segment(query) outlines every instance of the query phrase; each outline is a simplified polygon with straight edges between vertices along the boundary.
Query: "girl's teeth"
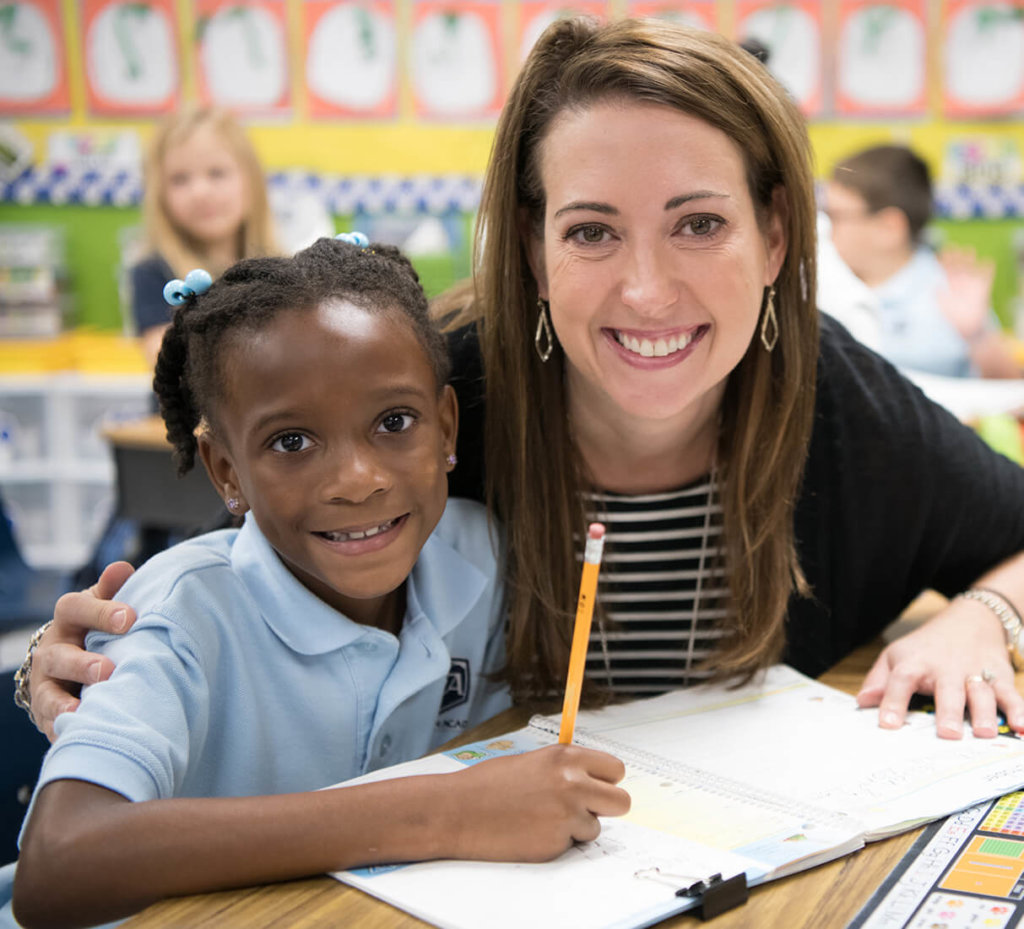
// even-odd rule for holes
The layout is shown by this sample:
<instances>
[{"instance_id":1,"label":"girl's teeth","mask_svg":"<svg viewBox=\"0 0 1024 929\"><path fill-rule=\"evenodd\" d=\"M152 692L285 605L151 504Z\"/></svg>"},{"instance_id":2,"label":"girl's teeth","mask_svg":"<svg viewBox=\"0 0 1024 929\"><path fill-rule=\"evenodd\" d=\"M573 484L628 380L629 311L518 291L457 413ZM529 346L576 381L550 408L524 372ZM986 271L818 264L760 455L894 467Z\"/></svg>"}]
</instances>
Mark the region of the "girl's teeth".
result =
<instances>
[{"instance_id":1,"label":"girl's teeth","mask_svg":"<svg viewBox=\"0 0 1024 929\"><path fill-rule=\"evenodd\" d=\"M667 339L659 338L653 342L647 339L638 339L620 332L616 332L616 338L618 342L630 351L645 357L665 357L688 346L692 338L692 334L671 337Z\"/></svg>"},{"instance_id":2,"label":"girl's teeth","mask_svg":"<svg viewBox=\"0 0 1024 929\"><path fill-rule=\"evenodd\" d=\"M338 532L326 532L322 534L331 541L340 542L355 540L359 540L372 537L387 529L391 528L394 524L396 520L391 520L383 524L363 531L354 531L346 533Z\"/></svg>"}]
</instances>

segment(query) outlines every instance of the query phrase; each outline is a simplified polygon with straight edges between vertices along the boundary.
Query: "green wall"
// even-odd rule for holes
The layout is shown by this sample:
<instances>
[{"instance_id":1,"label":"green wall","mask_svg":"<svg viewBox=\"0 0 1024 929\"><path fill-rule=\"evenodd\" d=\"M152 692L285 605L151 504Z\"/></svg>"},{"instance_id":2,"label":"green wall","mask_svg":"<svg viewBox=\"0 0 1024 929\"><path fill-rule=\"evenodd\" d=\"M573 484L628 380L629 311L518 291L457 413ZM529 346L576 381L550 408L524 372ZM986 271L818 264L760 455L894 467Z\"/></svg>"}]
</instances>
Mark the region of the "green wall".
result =
<instances>
[{"instance_id":1,"label":"green wall","mask_svg":"<svg viewBox=\"0 0 1024 929\"><path fill-rule=\"evenodd\" d=\"M118 281L121 258L121 239L125 232L141 224L140 210L124 208L66 205L15 205L0 203L0 224L45 224L60 227L64 233L68 278L66 290L72 302L70 319L76 325L108 330L120 330L122 326ZM414 262L428 296L434 296L470 272L468 246L455 255L417 258ZM463 242L469 243L472 216L462 217ZM339 232L353 228L347 217L337 217L335 223Z\"/></svg>"},{"instance_id":2,"label":"green wall","mask_svg":"<svg viewBox=\"0 0 1024 929\"><path fill-rule=\"evenodd\" d=\"M27 206L1 204L0 223L42 223L58 226L64 231L73 319L76 324L101 329L119 330L122 326L118 289L118 272L120 264L120 237L125 230L140 223L139 210L110 207L33 205ZM1011 323L1013 300L1019 288L1013 235L1024 236L1024 225L1019 219L998 220L938 221L935 225L946 242L972 245L979 254L997 260L997 272L993 300L996 311L1007 326ZM433 296L458 279L468 275L470 267L468 247L472 217L467 214L463 219L465 245L459 254L444 257L416 259L415 263L428 294ZM335 223L340 231L352 227L347 218L339 217Z\"/></svg>"}]
</instances>

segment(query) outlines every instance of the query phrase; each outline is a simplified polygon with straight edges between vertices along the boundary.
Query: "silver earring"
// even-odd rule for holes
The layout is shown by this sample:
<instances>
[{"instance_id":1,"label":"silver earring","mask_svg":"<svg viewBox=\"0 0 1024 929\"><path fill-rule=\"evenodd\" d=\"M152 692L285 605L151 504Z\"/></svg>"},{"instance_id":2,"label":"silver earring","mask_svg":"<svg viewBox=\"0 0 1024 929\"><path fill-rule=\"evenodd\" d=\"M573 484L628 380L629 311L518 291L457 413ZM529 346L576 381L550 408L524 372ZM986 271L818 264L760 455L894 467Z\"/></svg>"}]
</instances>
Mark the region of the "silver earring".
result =
<instances>
[{"instance_id":1,"label":"silver earring","mask_svg":"<svg viewBox=\"0 0 1024 929\"><path fill-rule=\"evenodd\" d=\"M235 513L239 507L239 499L232 497L227 499L226 504L229 510Z\"/></svg>"},{"instance_id":2,"label":"silver earring","mask_svg":"<svg viewBox=\"0 0 1024 929\"><path fill-rule=\"evenodd\" d=\"M536 351L542 363L546 363L552 355L554 344L554 337L548 315L548 304L538 296L537 303L540 311L534 341Z\"/></svg>"},{"instance_id":3,"label":"silver earring","mask_svg":"<svg viewBox=\"0 0 1024 929\"><path fill-rule=\"evenodd\" d=\"M457 463L457 456L454 454L449 454L446 458L446 462L450 468L454 468Z\"/></svg>"},{"instance_id":4,"label":"silver earring","mask_svg":"<svg viewBox=\"0 0 1024 929\"><path fill-rule=\"evenodd\" d=\"M776 314L774 302L775 288L770 286L767 290L767 298L763 312L760 336L762 344L767 352L771 353L777 342L779 335L779 326Z\"/></svg>"}]
</instances>

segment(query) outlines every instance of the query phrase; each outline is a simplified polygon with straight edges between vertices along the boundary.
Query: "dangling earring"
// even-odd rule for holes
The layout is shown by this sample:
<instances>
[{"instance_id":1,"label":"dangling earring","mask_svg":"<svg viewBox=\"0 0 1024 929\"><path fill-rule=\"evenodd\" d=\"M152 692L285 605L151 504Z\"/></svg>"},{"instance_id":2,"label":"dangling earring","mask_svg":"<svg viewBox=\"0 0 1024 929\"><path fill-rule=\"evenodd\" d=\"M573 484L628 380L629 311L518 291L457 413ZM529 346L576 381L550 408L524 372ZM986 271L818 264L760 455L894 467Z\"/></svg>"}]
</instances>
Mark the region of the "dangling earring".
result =
<instances>
[{"instance_id":1,"label":"dangling earring","mask_svg":"<svg viewBox=\"0 0 1024 929\"><path fill-rule=\"evenodd\" d=\"M548 315L548 304L538 296L537 303L540 311L534 341L536 351L542 363L546 363L552 354L554 345L554 337Z\"/></svg>"},{"instance_id":2,"label":"dangling earring","mask_svg":"<svg viewBox=\"0 0 1024 929\"><path fill-rule=\"evenodd\" d=\"M760 339L766 351L770 353L776 345L779 335L779 326L776 314L774 302L775 291L774 286L767 288L767 299L764 307L760 332Z\"/></svg>"}]
</instances>

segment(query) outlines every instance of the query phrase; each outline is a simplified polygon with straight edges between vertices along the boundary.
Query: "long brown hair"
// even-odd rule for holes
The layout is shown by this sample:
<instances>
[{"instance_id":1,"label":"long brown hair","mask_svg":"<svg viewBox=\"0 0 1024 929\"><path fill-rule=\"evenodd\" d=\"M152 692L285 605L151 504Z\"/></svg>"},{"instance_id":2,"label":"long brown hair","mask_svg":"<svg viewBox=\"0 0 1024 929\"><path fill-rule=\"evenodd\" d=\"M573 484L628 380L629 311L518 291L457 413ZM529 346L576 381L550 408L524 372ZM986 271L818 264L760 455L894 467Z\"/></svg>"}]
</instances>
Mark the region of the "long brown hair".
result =
<instances>
[{"instance_id":1,"label":"long brown hair","mask_svg":"<svg viewBox=\"0 0 1024 929\"><path fill-rule=\"evenodd\" d=\"M143 214L147 247L165 260L176 274L182 277L193 268L207 266L208 261L186 234L173 223L164 204L164 159L169 149L184 142L198 129L208 126L214 130L237 160L247 181L248 210L239 232L238 259L276 254L279 250L274 235L265 177L256 152L242 127L230 112L216 107L204 106L183 110L171 115L159 125L148 147L144 168ZM207 268L211 273L220 274L225 268Z\"/></svg>"},{"instance_id":2,"label":"long brown hair","mask_svg":"<svg viewBox=\"0 0 1024 929\"><path fill-rule=\"evenodd\" d=\"M562 350L543 365L533 349L538 293L522 242L522 218L541 224L546 202L538 167L539 148L555 116L567 107L584 108L610 97L670 106L719 128L733 140L745 160L748 186L763 228L778 205L789 248L774 287L779 336L773 351L767 352L756 335L725 386L718 450L730 595L726 635L710 663L721 675L744 674L777 660L783 644L786 604L793 591L807 592L794 547L793 513L811 432L818 339L815 293L815 209L809 145L804 121L785 91L753 56L720 36L652 20L624 20L601 26L583 18L556 22L542 35L525 62L499 120L483 190L477 229L473 300L454 324L475 320L480 328L486 378L486 470L488 502L508 533L509 679L517 696L524 698L556 689L565 673L578 574L573 543L584 527L582 463L568 427Z\"/></svg>"}]
</instances>

